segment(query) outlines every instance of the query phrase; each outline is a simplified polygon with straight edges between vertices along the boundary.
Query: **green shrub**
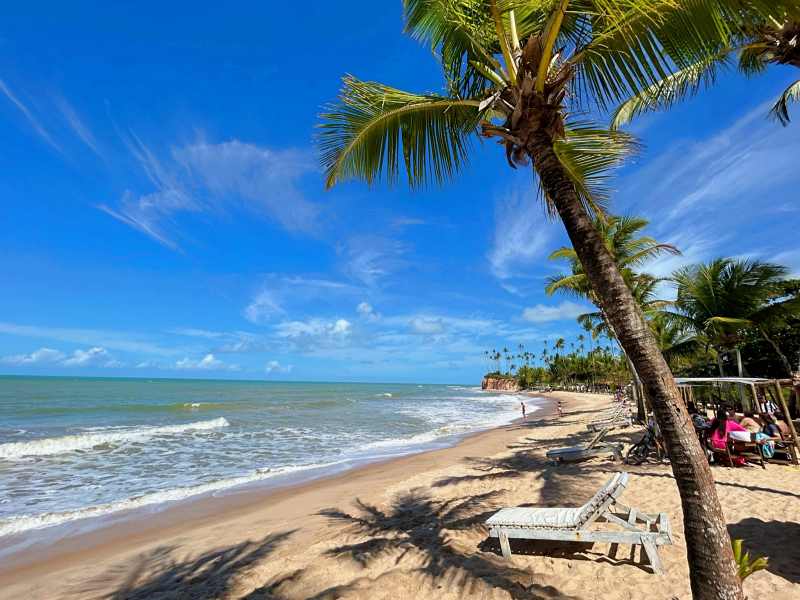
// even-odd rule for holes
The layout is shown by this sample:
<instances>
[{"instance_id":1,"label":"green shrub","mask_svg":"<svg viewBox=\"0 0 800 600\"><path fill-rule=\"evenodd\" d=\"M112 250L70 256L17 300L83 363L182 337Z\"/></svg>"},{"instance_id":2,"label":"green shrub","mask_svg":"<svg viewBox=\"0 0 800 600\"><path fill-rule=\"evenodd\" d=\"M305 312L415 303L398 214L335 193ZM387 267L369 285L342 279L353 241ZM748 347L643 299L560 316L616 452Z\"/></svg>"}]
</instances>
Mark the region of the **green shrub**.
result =
<instances>
[{"instance_id":1,"label":"green shrub","mask_svg":"<svg viewBox=\"0 0 800 600\"><path fill-rule=\"evenodd\" d=\"M737 570L739 578L743 581L750 575L757 571L768 568L768 557L760 557L751 559L749 552L743 552L743 539L732 540L734 557L737 564Z\"/></svg>"}]
</instances>

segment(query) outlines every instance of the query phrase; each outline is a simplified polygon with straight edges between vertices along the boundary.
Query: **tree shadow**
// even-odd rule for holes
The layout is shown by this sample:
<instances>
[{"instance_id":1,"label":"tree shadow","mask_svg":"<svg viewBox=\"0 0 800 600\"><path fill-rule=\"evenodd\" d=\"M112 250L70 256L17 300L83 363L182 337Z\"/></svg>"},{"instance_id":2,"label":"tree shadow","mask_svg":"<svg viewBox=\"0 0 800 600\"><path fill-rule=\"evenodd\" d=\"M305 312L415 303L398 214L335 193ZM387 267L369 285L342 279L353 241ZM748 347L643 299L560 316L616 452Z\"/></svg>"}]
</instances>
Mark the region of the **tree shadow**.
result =
<instances>
[{"instance_id":1,"label":"tree shadow","mask_svg":"<svg viewBox=\"0 0 800 600\"><path fill-rule=\"evenodd\" d=\"M492 506L495 496L502 492L495 491L470 497L436 500L418 490L397 496L386 511L357 500L358 513L349 514L336 509L328 509L319 513L334 521L346 524L350 532L369 538L361 542L339 546L328 551L329 556L348 557L364 567L380 559L393 559L396 567L409 556L409 562L416 565L412 570L433 583L445 582L450 593L468 594L477 583L504 590L512 598L520 600L567 598L555 588L534 583L532 573L512 566L491 554L476 553L451 539L451 532L475 529L477 533L484 533L483 522L497 510Z\"/></svg>"},{"instance_id":2,"label":"tree shadow","mask_svg":"<svg viewBox=\"0 0 800 600\"><path fill-rule=\"evenodd\" d=\"M737 523L727 526L732 539L744 539L744 550L750 552L751 557L764 556L769 557L767 571L794 584L800 583L800 523L775 521L763 521L757 518L747 518Z\"/></svg>"},{"instance_id":3,"label":"tree shadow","mask_svg":"<svg viewBox=\"0 0 800 600\"><path fill-rule=\"evenodd\" d=\"M786 490L772 488L756 485L751 485L740 483L721 481L715 479L715 485L720 486L746 489L750 491L800 498L800 494ZM652 468L671 469L670 465L650 464L644 464L639 466L625 465L625 470L634 473L638 476L647 477L655 477L675 480L674 476L671 471L662 473L652 472ZM610 470L604 470L604 472L617 472ZM721 467L726 469L730 467Z\"/></svg>"},{"instance_id":4,"label":"tree shadow","mask_svg":"<svg viewBox=\"0 0 800 600\"><path fill-rule=\"evenodd\" d=\"M133 565L125 564L111 569L99 578L88 583L86 588L80 591L82 596L92 592L107 600L175 600L190 598L199 600L220 598L231 591L238 575L251 566L272 554L294 531L268 535L259 541L249 541L219 549L215 549L185 560L179 560L174 557L179 548L175 546L160 547L140 557ZM300 572L295 572L264 585L264 595L251 598L282 598L277 592L281 585L298 577ZM109 592L108 588L121 581L116 588Z\"/></svg>"},{"instance_id":5,"label":"tree shadow","mask_svg":"<svg viewBox=\"0 0 800 600\"><path fill-rule=\"evenodd\" d=\"M637 559L637 547L633 545L623 545L613 546L609 553L594 550L595 543L563 542L547 540L535 540L511 539L509 542L513 555L538 556L545 556L550 558L608 564L616 566L621 565L628 565L633 566L649 574L653 573L652 568L644 552L640 551ZM489 538L478 546L481 551L501 555L499 541L493 538Z\"/></svg>"}]
</instances>

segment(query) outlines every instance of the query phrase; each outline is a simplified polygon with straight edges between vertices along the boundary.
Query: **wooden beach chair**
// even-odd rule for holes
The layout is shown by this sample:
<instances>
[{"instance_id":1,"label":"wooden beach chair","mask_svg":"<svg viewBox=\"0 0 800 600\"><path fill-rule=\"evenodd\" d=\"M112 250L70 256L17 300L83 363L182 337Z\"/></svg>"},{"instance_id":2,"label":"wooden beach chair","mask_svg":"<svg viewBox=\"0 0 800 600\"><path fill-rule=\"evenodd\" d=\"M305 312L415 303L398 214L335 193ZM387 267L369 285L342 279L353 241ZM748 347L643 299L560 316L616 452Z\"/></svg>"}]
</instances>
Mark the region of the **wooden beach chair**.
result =
<instances>
[{"instance_id":1,"label":"wooden beach chair","mask_svg":"<svg viewBox=\"0 0 800 600\"><path fill-rule=\"evenodd\" d=\"M641 512L618 501L628 482L628 473L622 472L615 474L584 506L568 508L533 508L519 507L502 509L486 521L490 536L499 538L502 554L507 559L511 559L510 539L544 540L585 543L610 543L612 556L617 550L619 544L641 546L654 572L660 574L663 570L658 551L658 546L672 544L673 540L669 520L665 513L654 515ZM604 523L618 527L614 531L607 528L598 529L590 527L596 523Z\"/></svg>"},{"instance_id":2,"label":"wooden beach chair","mask_svg":"<svg viewBox=\"0 0 800 600\"><path fill-rule=\"evenodd\" d=\"M593 421L587 424L587 429L591 431L599 431L605 429L609 430L628 427L632 425L632 420L628 406L621 404L611 410L605 413Z\"/></svg>"},{"instance_id":3,"label":"wooden beach chair","mask_svg":"<svg viewBox=\"0 0 800 600\"><path fill-rule=\"evenodd\" d=\"M609 455L620 462L623 458L622 454L623 444L603 443L602 440L610 429L606 428L599 431L588 443L581 445L550 450L546 454L547 458L557 464L564 462L577 462L591 458Z\"/></svg>"}]
</instances>

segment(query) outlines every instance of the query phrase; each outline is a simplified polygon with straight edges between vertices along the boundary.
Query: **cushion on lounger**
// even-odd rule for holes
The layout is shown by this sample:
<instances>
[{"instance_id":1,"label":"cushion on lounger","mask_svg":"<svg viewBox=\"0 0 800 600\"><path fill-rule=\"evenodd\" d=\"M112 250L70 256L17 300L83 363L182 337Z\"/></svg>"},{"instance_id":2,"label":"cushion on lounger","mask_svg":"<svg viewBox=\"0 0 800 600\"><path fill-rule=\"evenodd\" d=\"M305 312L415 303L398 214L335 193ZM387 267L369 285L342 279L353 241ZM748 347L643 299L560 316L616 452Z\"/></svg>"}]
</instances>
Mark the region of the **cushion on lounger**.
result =
<instances>
[{"instance_id":1,"label":"cushion on lounger","mask_svg":"<svg viewBox=\"0 0 800 600\"><path fill-rule=\"evenodd\" d=\"M487 525L491 526L552 528L557 529L576 529L579 525L579 508L528 508L521 507L502 509L486 521Z\"/></svg>"}]
</instances>

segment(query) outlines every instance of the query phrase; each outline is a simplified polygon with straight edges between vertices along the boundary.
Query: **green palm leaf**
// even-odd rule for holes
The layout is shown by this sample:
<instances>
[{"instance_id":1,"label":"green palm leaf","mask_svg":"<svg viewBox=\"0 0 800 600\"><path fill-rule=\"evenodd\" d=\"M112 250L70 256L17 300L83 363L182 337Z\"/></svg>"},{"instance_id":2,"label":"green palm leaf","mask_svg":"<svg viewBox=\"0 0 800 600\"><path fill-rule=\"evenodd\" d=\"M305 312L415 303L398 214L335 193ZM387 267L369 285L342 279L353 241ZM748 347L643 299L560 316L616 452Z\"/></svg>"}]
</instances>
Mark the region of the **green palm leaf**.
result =
<instances>
[{"instance_id":1,"label":"green palm leaf","mask_svg":"<svg viewBox=\"0 0 800 600\"><path fill-rule=\"evenodd\" d=\"M791 84L781 95L775 104L771 109L769 113L771 117L777 119L784 127L790 123L789 108L790 103L800 101L800 79Z\"/></svg>"},{"instance_id":2,"label":"green palm leaf","mask_svg":"<svg viewBox=\"0 0 800 600\"><path fill-rule=\"evenodd\" d=\"M370 184L383 175L390 183L397 180L402 162L410 186L417 187L433 182L443 182L451 177L467 163L469 147L469 136L475 132L481 117L478 100L461 100L442 96L413 94L374 82L365 82L347 75L344 79L339 103L323 115L319 140L328 189L341 180L360 178Z\"/></svg>"},{"instance_id":3,"label":"green palm leaf","mask_svg":"<svg viewBox=\"0 0 800 600\"><path fill-rule=\"evenodd\" d=\"M637 116L644 112L668 109L677 102L696 93L701 89L715 83L718 67L727 65L727 57L723 54L705 58L687 67L669 75L663 79L651 85L619 105L612 115L611 129L617 129L630 122Z\"/></svg>"},{"instance_id":4,"label":"green palm leaf","mask_svg":"<svg viewBox=\"0 0 800 600\"><path fill-rule=\"evenodd\" d=\"M613 169L621 165L625 159L638 150L638 144L632 136L618 132L600 129L588 123L569 124L564 139L555 142L554 151L574 184L580 198L590 214L603 214L609 197L609 192L605 185Z\"/></svg>"}]
</instances>

